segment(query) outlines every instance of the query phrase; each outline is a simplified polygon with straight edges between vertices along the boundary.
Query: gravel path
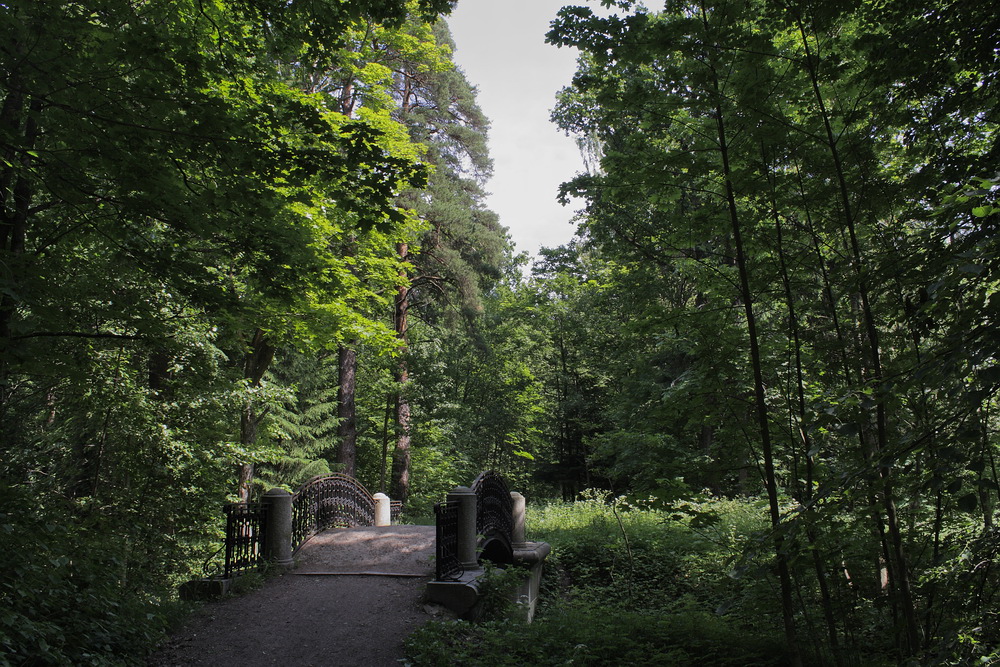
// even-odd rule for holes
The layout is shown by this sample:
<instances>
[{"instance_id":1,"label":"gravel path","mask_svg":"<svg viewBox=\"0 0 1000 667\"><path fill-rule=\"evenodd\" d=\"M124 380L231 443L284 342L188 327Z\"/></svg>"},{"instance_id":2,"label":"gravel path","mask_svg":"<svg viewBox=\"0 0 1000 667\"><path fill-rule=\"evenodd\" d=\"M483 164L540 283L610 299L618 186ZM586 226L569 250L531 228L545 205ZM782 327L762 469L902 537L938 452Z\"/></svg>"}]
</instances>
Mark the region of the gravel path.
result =
<instances>
[{"instance_id":1,"label":"gravel path","mask_svg":"<svg viewBox=\"0 0 1000 667\"><path fill-rule=\"evenodd\" d=\"M403 640L438 611L421 603L426 582L432 577L435 531L433 526L389 526L329 530L311 539L298 553L296 569L267 581L260 589L246 595L205 605L149 659L148 666L209 665L213 667L250 667L270 665L352 667L398 666L403 654Z\"/></svg>"}]
</instances>

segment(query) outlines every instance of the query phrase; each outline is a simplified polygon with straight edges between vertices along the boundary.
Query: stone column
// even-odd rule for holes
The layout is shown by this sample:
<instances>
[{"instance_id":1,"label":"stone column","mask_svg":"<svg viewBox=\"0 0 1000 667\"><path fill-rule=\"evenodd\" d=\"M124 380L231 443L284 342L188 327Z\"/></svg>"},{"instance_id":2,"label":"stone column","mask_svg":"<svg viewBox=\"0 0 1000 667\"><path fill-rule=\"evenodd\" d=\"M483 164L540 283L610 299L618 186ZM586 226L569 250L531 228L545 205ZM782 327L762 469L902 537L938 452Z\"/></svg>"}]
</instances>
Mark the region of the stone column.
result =
<instances>
[{"instance_id":1,"label":"stone column","mask_svg":"<svg viewBox=\"0 0 1000 667\"><path fill-rule=\"evenodd\" d=\"M389 496L380 492L373 495L375 506L375 527L391 525L391 502Z\"/></svg>"},{"instance_id":2,"label":"stone column","mask_svg":"<svg viewBox=\"0 0 1000 667\"><path fill-rule=\"evenodd\" d=\"M286 568L293 565L291 541L292 537L292 495L285 490L274 488L263 494L262 502L267 508L265 533L264 554L265 559L280 567Z\"/></svg>"},{"instance_id":3,"label":"stone column","mask_svg":"<svg viewBox=\"0 0 1000 667\"><path fill-rule=\"evenodd\" d=\"M512 546L516 548L525 544L526 540L526 527L525 523L526 509L526 502L524 496L518 492L512 491L510 494L512 501L512 517L513 521L512 536Z\"/></svg>"},{"instance_id":4,"label":"stone column","mask_svg":"<svg viewBox=\"0 0 1000 667\"><path fill-rule=\"evenodd\" d=\"M476 552L477 535L476 524L477 499L474 491L467 487L461 486L447 493L447 502L457 502L459 506L458 513L457 555L463 566L467 571L478 567Z\"/></svg>"}]
</instances>

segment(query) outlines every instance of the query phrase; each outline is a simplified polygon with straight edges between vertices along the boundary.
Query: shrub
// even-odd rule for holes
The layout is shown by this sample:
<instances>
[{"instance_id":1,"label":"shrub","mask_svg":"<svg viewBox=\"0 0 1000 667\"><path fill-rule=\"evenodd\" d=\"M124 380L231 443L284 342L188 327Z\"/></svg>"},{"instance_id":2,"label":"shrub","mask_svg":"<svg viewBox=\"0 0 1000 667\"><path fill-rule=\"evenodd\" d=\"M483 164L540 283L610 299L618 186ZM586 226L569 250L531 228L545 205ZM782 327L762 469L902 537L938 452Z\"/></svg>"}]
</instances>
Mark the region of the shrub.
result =
<instances>
[{"instance_id":1,"label":"shrub","mask_svg":"<svg viewBox=\"0 0 1000 667\"><path fill-rule=\"evenodd\" d=\"M12 657L19 664L98 665L139 663L148 648L156 642L181 609L177 603L167 601L168 591L137 591L124 580L127 570L120 549L109 535L68 520L56 520L50 515L44 518L28 512L11 513L9 507L0 507L0 540L5 546L4 566L0 571L0 665ZM5 499L17 499L17 489L5 488ZM20 507L29 507L22 496Z\"/></svg>"}]
</instances>

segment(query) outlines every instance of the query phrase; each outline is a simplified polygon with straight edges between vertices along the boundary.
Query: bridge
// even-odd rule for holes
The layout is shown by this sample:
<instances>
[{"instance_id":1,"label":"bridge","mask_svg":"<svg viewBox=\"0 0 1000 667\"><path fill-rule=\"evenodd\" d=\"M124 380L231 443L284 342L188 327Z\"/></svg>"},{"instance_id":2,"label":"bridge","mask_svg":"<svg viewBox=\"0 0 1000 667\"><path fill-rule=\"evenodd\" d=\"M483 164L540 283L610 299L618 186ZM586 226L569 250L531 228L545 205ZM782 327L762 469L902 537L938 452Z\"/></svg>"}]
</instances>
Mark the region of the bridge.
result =
<instances>
[{"instance_id":1,"label":"bridge","mask_svg":"<svg viewBox=\"0 0 1000 667\"><path fill-rule=\"evenodd\" d=\"M315 553L317 544L332 544L330 528L372 527L386 529L396 522L401 506L380 493L372 495L356 480L342 473L314 478L293 494L275 488L264 495L260 503L227 505L227 521L223 575L188 583L181 596L191 597L219 595L228 591L236 577L267 564L297 574L317 576L336 575L399 577L427 577L430 573L392 571L367 562L352 563L350 558L335 559L316 570L303 555ZM435 509L436 525L433 529L434 573L426 587L425 600L440 604L464 618L476 618L481 611L480 590L485 571L483 564L486 560L500 567L519 566L525 571L520 583L511 594L519 613L530 620L535 610L544 560L549 552L549 545L525 540L525 498L519 493L509 491L505 478L493 472L483 472L467 487L456 487ZM393 543L384 541L378 546L377 533L368 536L372 550L382 550L391 562ZM411 533L425 532L430 538L429 528L409 526ZM299 559L299 569L291 570Z\"/></svg>"}]
</instances>

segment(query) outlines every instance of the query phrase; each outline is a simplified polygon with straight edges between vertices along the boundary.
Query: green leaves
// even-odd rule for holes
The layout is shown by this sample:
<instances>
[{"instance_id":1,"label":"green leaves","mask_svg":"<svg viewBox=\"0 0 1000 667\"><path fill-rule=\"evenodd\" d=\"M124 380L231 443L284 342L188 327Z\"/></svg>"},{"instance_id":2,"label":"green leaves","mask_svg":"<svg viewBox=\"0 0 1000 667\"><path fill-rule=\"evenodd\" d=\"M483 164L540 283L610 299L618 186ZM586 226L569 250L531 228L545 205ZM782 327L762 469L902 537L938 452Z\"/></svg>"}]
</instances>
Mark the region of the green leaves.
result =
<instances>
[{"instance_id":1,"label":"green leaves","mask_svg":"<svg viewBox=\"0 0 1000 667\"><path fill-rule=\"evenodd\" d=\"M281 393L253 381L274 346L318 350L348 338L363 340L377 353L395 350L394 335L380 317L400 280L395 244L414 235L420 224L396 202L401 189L425 185L429 171L420 163L422 153L381 102L390 98L385 68L363 72L368 108L351 118L336 96L298 86L296 76L340 76L336 63L348 62L345 40L380 19L400 23L411 13L447 9L448 2L387 0L286 3L263 0L181 0L164 4L105 0L53 3L13 0L0 6L0 264L0 487L32 490L32 513L13 522L27 535L36 524L68 527L58 549L39 540L23 544L26 561L44 564L72 555L72 564L24 574L24 585L5 581L0 654L33 655L26 645L47 646L45 659L55 663L119 662L142 653L161 624L155 605L214 550L221 504L234 487L234 462L273 460L280 449L238 437L248 406L264 411ZM267 339L257 369L247 362L248 337L255 331ZM93 618L75 614L65 601L76 600Z\"/></svg>"},{"instance_id":2,"label":"green leaves","mask_svg":"<svg viewBox=\"0 0 1000 667\"><path fill-rule=\"evenodd\" d=\"M553 119L592 149L593 166L561 189L586 200L577 244L613 278L602 282L602 307L580 298L589 318L577 326L598 340L612 311L618 339L600 348L611 360L597 363L611 388L601 427L587 438L588 463L611 477L616 488L649 489L651 480L676 479L720 493L777 492L776 531L761 539L782 542L776 553L795 569L798 582L817 577L817 589L833 644L845 626L869 624L858 615L841 620L833 602L842 570L869 570L860 554L886 553L891 604L907 625L911 652L918 649L918 608L933 604L927 589L912 594L905 578L957 552L946 536L976 522L988 534L996 500L996 348L998 251L995 232L997 180L993 174L997 141L995 56L970 45L961 24L995 42L998 21L980 10L930 2L871 5L779 5L753 2L669 3L657 12L635 9L605 18L586 8L564 8L547 39L582 51L578 73L560 97ZM750 377L742 329L753 314L758 334L763 411L773 449L748 429ZM740 290L735 278L741 242L748 284ZM773 466L777 476L759 487L758 472ZM932 543L937 557L913 547Z\"/></svg>"}]
</instances>

